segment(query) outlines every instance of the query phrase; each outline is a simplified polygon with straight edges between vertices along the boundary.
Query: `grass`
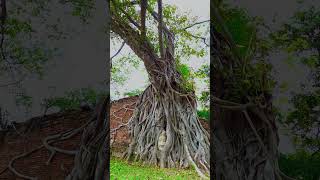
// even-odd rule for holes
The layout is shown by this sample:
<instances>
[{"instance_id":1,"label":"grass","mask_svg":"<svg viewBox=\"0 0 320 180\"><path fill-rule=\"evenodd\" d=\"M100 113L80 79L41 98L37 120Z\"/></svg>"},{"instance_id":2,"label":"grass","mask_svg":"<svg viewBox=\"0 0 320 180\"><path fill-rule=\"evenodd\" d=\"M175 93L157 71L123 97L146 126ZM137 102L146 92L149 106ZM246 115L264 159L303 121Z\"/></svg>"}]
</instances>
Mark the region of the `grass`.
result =
<instances>
[{"instance_id":1,"label":"grass","mask_svg":"<svg viewBox=\"0 0 320 180\"><path fill-rule=\"evenodd\" d=\"M197 113L199 118L206 119L204 120L208 121L210 120L209 116L210 118L210 111L205 109L201 109L203 110L198 110Z\"/></svg>"},{"instance_id":2,"label":"grass","mask_svg":"<svg viewBox=\"0 0 320 180\"><path fill-rule=\"evenodd\" d=\"M298 180L319 180L320 176L320 154L310 155L312 154L304 151L299 151L293 154L289 154L285 155L286 154L281 154L279 161L279 164L280 168L285 174Z\"/></svg>"},{"instance_id":3,"label":"grass","mask_svg":"<svg viewBox=\"0 0 320 180\"><path fill-rule=\"evenodd\" d=\"M169 168L171 169L161 169L157 167L153 166L144 166L140 163L136 162L128 163L124 160L117 158L113 157L111 158L110 167L110 174L111 180L196 180L200 179L195 170L191 169L182 169L184 170Z\"/></svg>"}]
</instances>

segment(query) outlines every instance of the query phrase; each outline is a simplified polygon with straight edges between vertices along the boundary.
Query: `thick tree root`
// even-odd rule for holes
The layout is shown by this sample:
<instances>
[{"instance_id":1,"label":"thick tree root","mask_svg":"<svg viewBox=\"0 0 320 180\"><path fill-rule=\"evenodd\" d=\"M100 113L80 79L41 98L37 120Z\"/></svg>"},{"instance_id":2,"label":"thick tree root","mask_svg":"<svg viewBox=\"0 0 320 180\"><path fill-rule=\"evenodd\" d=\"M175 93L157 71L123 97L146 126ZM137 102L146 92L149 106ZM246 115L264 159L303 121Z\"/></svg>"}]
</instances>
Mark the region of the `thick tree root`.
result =
<instances>
[{"instance_id":1,"label":"thick tree root","mask_svg":"<svg viewBox=\"0 0 320 180\"><path fill-rule=\"evenodd\" d=\"M66 180L98 180L109 179L105 175L109 165L107 162L109 162L109 155L110 131L109 127L110 127L108 114L109 112L110 98L108 97L101 102L97 109L97 114L96 114L94 123L90 123L84 130L82 136L79 150L76 154L74 161L74 166L70 174L66 178Z\"/></svg>"},{"instance_id":2,"label":"thick tree root","mask_svg":"<svg viewBox=\"0 0 320 180\"><path fill-rule=\"evenodd\" d=\"M195 166L200 175L204 177L209 171L209 137L208 133L201 125L197 116L195 103L191 97L187 95L181 95L168 89L164 89L162 92L158 91L151 84L139 98L135 111L129 122L129 134L131 138L131 142L124 156L129 161L133 156L135 160L139 160L145 163L157 165L163 168L167 167L171 168L172 167L185 168L189 166Z\"/></svg>"},{"instance_id":3,"label":"thick tree root","mask_svg":"<svg viewBox=\"0 0 320 180\"><path fill-rule=\"evenodd\" d=\"M70 155L75 155L77 151L72 151L52 146L51 144L60 141L68 139L79 133L87 126L93 121L91 120L90 120L82 126L76 129L71 129L64 132L52 135L47 137L43 139L43 144L27 152L21 154L15 157L10 161L8 165L8 169L17 176L24 179L31 180L37 180L37 178L35 177L31 177L20 173L15 169L13 165L16 160L26 157L39 150L42 148L47 148L51 153L47 162L46 161L47 166L53 158L56 153L57 152Z\"/></svg>"},{"instance_id":4,"label":"thick tree root","mask_svg":"<svg viewBox=\"0 0 320 180\"><path fill-rule=\"evenodd\" d=\"M14 161L16 161L18 159L25 157L42 148L43 147L45 146L43 145L40 146L30 151L22 154L15 157L10 161L8 166L9 170L15 174L17 176L24 179L31 180L36 180L39 179L35 177L31 177L20 173L13 167Z\"/></svg>"},{"instance_id":5,"label":"thick tree root","mask_svg":"<svg viewBox=\"0 0 320 180\"><path fill-rule=\"evenodd\" d=\"M218 110L215 115L224 121L215 120L214 139L215 144L214 148L215 162L214 160L216 174L215 175L217 179L230 180L280 180L284 179L289 180L294 180L280 171L278 163L278 148L277 148L279 140L277 131L272 114L267 106L254 105L254 103L249 103L243 105L213 97L216 106L215 109Z\"/></svg>"}]
</instances>

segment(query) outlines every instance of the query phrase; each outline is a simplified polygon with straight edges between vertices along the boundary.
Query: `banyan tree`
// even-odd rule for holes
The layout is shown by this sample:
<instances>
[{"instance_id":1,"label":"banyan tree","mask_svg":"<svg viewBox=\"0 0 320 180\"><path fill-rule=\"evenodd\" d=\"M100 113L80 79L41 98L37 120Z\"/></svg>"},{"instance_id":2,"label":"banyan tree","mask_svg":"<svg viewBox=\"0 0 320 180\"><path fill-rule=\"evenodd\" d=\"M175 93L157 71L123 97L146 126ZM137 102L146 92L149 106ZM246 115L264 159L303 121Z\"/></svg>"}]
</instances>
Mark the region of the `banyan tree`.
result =
<instances>
[{"instance_id":1,"label":"banyan tree","mask_svg":"<svg viewBox=\"0 0 320 180\"><path fill-rule=\"evenodd\" d=\"M201 125L197 116L197 105L195 95L193 90L185 90L183 78L177 68L177 64L175 56L175 34L166 25L162 14L163 6L161 0L155 1L143 1L133 2L127 1L111 0L110 8L111 14L111 31L121 38L143 62L149 78L150 84L140 96L136 105L133 115L128 123L130 139L130 144L124 156L127 160L135 159L162 167L177 167L181 168L191 166L195 167L198 173L204 177L209 171L209 134ZM152 43L147 32L153 30L146 27L146 14L150 15L148 20L157 22L157 44ZM156 4L157 12L152 8L152 4ZM140 12L136 11L140 8Z\"/></svg>"}]
</instances>

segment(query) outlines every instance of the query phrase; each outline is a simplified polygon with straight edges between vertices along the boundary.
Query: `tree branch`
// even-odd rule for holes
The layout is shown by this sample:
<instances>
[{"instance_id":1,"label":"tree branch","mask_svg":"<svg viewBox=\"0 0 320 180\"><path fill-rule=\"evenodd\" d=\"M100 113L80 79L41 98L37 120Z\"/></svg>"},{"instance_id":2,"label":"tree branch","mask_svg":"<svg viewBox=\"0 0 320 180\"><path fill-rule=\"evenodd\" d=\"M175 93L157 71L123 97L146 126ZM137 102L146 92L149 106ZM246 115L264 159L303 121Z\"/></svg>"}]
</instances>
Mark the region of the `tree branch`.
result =
<instances>
[{"instance_id":1,"label":"tree branch","mask_svg":"<svg viewBox=\"0 0 320 180\"><path fill-rule=\"evenodd\" d=\"M209 20L205 20L203 21L197 22L182 29L185 30L186 30L200 24L206 23L211 21Z\"/></svg>"},{"instance_id":2,"label":"tree branch","mask_svg":"<svg viewBox=\"0 0 320 180\"><path fill-rule=\"evenodd\" d=\"M230 47L232 53L234 57L237 61L236 62L238 65L241 64L241 59L239 54L237 50L237 47L232 37L230 32L224 23L224 22L217 7L219 6L215 4L214 3L211 7L211 9L214 19L217 23L217 24L221 26L222 31L223 35L228 43Z\"/></svg>"},{"instance_id":3,"label":"tree branch","mask_svg":"<svg viewBox=\"0 0 320 180\"><path fill-rule=\"evenodd\" d=\"M164 58L164 49L163 44L164 46L163 42L163 38L162 34L163 36L162 30L163 24L162 9L162 0L158 0L158 15L159 13L158 18L158 31L159 41L159 45L160 57L163 58Z\"/></svg>"},{"instance_id":4,"label":"tree branch","mask_svg":"<svg viewBox=\"0 0 320 180\"><path fill-rule=\"evenodd\" d=\"M139 58L141 58L149 74L153 74L157 72L153 71L156 69L160 70L158 63L156 62L159 57L157 55L154 50L154 49L150 43L146 40L142 38L140 34L127 23L124 23L120 18L115 15L115 13L112 13L111 19L112 23L111 28L112 31L120 36L124 41L135 53Z\"/></svg>"},{"instance_id":5,"label":"tree branch","mask_svg":"<svg viewBox=\"0 0 320 180\"><path fill-rule=\"evenodd\" d=\"M119 54L123 48L125 44L124 40L122 43L122 44L116 53L110 58L111 60Z\"/></svg>"},{"instance_id":6,"label":"tree branch","mask_svg":"<svg viewBox=\"0 0 320 180\"><path fill-rule=\"evenodd\" d=\"M146 25L145 27L146 21L146 12L148 4L148 0L141 0L141 34L145 39L146 37Z\"/></svg>"},{"instance_id":7,"label":"tree branch","mask_svg":"<svg viewBox=\"0 0 320 180\"><path fill-rule=\"evenodd\" d=\"M210 47L210 46L207 42L205 37L197 36L192 34L188 32L190 35L191 36L197 39L201 39L206 46L209 47Z\"/></svg>"},{"instance_id":8,"label":"tree branch","mask_svg":"<svg viewBox=\"0 0 320 180\"><path fill-rule=\"evenodd\" d=\"M0 3L1 9L1 18L0 16L1 20L1 41L0 46L2 59L5 60L6 58L4 52L3 46L4 42L5 24L7 17L6 1L7 0L1 0L1 5Z\"/></svg>"}]
</instances>

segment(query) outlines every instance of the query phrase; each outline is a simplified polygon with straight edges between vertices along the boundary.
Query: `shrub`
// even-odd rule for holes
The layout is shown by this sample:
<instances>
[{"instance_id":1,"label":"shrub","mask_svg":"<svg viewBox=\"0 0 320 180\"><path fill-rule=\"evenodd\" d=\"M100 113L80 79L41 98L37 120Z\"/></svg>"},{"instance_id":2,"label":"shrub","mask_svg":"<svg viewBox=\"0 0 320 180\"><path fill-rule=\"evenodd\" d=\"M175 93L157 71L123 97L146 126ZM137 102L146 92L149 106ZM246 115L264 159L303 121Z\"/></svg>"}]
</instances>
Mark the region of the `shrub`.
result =
<instances>
[{"instance_id":1,"label":"shrub","mask_svg":"<svg viewBox=\"0 0 320 180\"><path fill-rule=\"evenodd\" d=\"M210 111L206 109L201 109L203 110L198 110L197 113L199 118L205 119L207 121L211 120L210 119Z\"/></svg>"},{"instance_id":2,"label":"shrub","mask_svg":"<svg viewBox=\"0 0 320 180\"><path fill-rule=\"evenodd\" d=\"M285 173L287 175L294 178L304 180L319 180L320 174L320 154L311 155L310 153L303 151L299 151L296 153L287 155L283 154L281 154L279 160L279 164L281 171Z\"/></svg>"},{"instance_id":3,"label":"shrub","mask_svg":"<svg viewBox=\"0 0 320 180\"><path fill-rule=\"evenodd\" d=\"M60 97L56 97L44 100L44 105L51 108L52 107L56 107L60 109L60 111L63 111L73 109L78 109L83 105L87 105L91 107L94 107L101 98L107 96L106 92L100 91L99 92L93 89L87 88L83 88L81 89L67 92L64 96Z\"/></svg>"}]
</instances>

